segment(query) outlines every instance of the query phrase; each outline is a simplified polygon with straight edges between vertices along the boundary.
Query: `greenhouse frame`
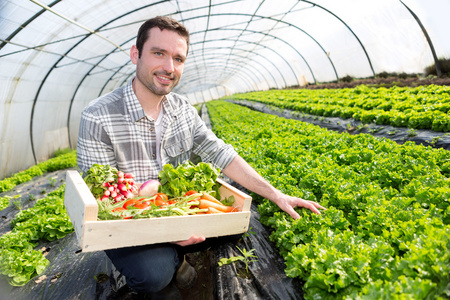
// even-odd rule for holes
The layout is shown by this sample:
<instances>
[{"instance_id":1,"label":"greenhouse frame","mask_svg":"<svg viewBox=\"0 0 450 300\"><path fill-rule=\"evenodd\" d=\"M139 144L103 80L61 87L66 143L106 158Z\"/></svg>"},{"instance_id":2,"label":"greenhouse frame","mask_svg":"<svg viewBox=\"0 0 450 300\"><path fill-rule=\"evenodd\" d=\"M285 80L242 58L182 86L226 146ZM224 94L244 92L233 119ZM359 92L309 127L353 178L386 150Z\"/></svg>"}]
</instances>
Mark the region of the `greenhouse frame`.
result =
<instances>
[{"instance_id":1,"label":"greenhouse frame","mask_svg":"<svg viewBox=\"0 0 450 300\"><path fill-rule=\"evenodd\" d=\"M6 235L19 205L14 200L13 188L23 183L21 178L40 178L52 187L56 178L64 183L64 173L48 177L56 168L51 166L56 153L76 150L82 112L92 101L130 83L136 76L136 67L130 58L130 51L136 43L138 30L144 21L157 16L168 16L182 23L190 32L189 48L181 80L172 91L184 97L197 108L209 129L216 123L238 121L224 116L216 100L225 100L239 105L240 109L228 108L228 103L221 105L238 114L243 106L269 114L272 123L282 127L272 115L316 125L344 133L379 136L410 147L408 140L427 148L413 157L421 163L430 147L440 152L430 154L430 165L422 168L438 168L425 192L412 195L413 188L400 179L380 176L381 195L394 194L393 190L400 190L397 200L403 197L430 198L439 194L444 204L420 204L427 209L443 210L442 225L445 239L449 239L450 189L447 185L450 165L446 158L450 145L450 89L450 40L448 32L450 25L450 0L386 0L372 1L350 0L147 0L123 1L101 0L0 0L0 182L0 199L8 199L1 235ZM261 287L266 279L258 278L258 291L247 290L244 285L234 286L227 291L226 283L216 288L214 299L230 299L230 293L241 299L276 298L291 297L295 299L314 299L304 288L305 274L299 287L297 270L287 268L280 284L286 284L286 291L276 285ZM234 147L243 153L266 153L265 158L246 159L257 165L263 161L268 164L257 171L274 181L273 169L285 170L274 162L277 155L289 160L291 153L281 153L270 145L259 150L249 143L248 150ZM422 288L437 297L450 297L450 280L448 276L435 285L418 277L404 285L423 284ZM327 193L317 187L321 182L317 178L301 196L333 205ZM321 154L321 163L332 157L341 164L350 164L350 154L361 159L360 164L366 163L364 155L344 152L337 156L330 147L330 154ZM288 180L295 182L293 192L303 185L293 174L274 180L289 192ZM255 134L255 139L270 140L277 132L274 126ZM346 298L383 289L372 285L368 290L346 291ZM238 133L230 133L217 125L216 129L231 143L238 139ZM402 82L407 77L425 85L409 91ZM62 168L78 169L73 156ZM391 82L371 83L387 76L396 77ZM291 138L288 133L300 131L294 124L283 131ZM344 84L344 92L334 92L335 84ZM14 296L33 295L33 287ZM328 287L327 295L333 295L340 288ZM370 145L361 152L371 151L375 142L363 141ZM252 131L246 124L241 129L251 137ZM309 94L304 90L321 90L321 94ZM419 103L406 102L410 94ZM265 238L276 244L275 238L264 234ZM48 294L62 300L66 295ZM434 176L438 173L446 178L437 180ZM250 226L262 225L252 219ZM284 259L284 263L289 255L280 250ZM428 86L432 86L428 94L422 93ZM400 244L402 251L411 245ZM371 184L360 185L372 190ZM419 294L417 299L430 299ZM225 253L243 254L235 250ZM322 289L309 282L313 289ZM417 150L397 150L409 153ZM337 212L334 221L342 217ZM410 193L402 192L405 185ZM225 275L215 274L215 279ZM287 149L286 142L279 142ZM447 280L448 288L442 287ZM94 299L92 294L85 299Z\"/></svg>"}]
</instances>

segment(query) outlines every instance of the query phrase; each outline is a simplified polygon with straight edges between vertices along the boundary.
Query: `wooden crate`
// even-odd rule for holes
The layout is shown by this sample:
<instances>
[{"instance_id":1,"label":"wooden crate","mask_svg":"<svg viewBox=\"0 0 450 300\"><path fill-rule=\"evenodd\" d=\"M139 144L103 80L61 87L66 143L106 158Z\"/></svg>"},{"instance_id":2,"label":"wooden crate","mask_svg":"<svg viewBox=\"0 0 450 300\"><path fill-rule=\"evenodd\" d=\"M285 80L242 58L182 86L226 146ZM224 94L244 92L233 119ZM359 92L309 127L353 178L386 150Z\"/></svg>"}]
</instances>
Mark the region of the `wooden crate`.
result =
<instances>
[{"instance_id":1,"label":"wooden crate","mask_svg":"<svg viewBox=\"0 0 450 300\"><path fill-rule=\"evenodd\" d=\"M219 179L217 181L221 184L220 193L222 198L234 195L236 202L232 205L238 208L238 212L218 214L180 216L130 220L97 220L98 204L78 171L70 170L66 174L66 183L64 203L75 230L76 235L83 252L87 252L131 246L186 240L193 235L209 237L215 237L243 233L249 229L251 197Z\"/></svg>"}]
</instances>

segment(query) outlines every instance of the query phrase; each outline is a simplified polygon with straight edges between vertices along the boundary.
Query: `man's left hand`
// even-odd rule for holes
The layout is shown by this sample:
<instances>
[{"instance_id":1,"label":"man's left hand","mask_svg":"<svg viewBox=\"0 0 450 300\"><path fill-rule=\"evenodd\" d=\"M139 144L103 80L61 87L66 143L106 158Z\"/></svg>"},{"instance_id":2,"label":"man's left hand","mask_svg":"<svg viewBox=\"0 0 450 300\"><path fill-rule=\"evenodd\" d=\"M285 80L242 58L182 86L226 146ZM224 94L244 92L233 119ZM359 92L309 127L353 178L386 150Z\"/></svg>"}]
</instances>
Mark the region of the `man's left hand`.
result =
<instances>
[{"instance_id":1,"label":"man's left hand","mask_svg":"<svg viewBox=\"0 0 450 300\"><path fill-rule=\"evenodd\" d=\"M296 207L302 207L311 210L313 213L320 214L319 208L326 210L326 209L316 202L295 197L284 194L281 194L281 196L277 197L276 201L274 201L282 210L289 214L292 218L297 219L301 216L293 209Z\"/></svg>"}]
</instances>

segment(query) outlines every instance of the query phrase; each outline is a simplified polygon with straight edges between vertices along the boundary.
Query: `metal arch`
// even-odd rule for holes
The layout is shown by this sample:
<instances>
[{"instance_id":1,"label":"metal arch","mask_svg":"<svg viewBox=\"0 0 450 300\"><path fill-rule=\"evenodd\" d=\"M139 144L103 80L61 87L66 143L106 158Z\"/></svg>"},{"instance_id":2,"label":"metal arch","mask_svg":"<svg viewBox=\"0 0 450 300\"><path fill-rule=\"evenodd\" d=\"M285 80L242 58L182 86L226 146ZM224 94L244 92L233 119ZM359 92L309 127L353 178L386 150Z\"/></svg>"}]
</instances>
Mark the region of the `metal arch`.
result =
<instances>
[{"instance_id":1,"label":"metal arch","mask_svg":"<svg viewBox=\"0 0 450 300\"><path fill-rule=\"evenodd\" d=\"M98 96L99 97L101 96L103 92L106 87L106 86L119 71L123 68L131 63L132 63L130 59L126 64L124 64L114 72L101 88L99 93ZM129 74L124 73L127 75L126 78L129 78L130 76L131 75ZM134 72L130 74L135 74L134 73Z\"/></svg>"},{"instance_id":2,"label":"metal arch","mask_svg":"<svg viewBox=\"0 0 450 300\"><path fill-rule=\"evenodd\" d=\"M6 41L10 41L13 38L22 30L38 17L46 11L46 9L42 9L34 15L22 24L19 26L18 26L16 30L5 39ZM51 7L55 5L61 1L62 0L57 0L47 5L49 6L50 7ZM0 50L8 43L6 42L2 42L0 45Z\"/></svg>"},{"instance_id":3,"label":"metal arch","mask_svg":"<svg viewBox=\"0 0 450 300\"><path fill-rule=\"evenodd\" d=\"M184 72L182 76L182 80L190 80L191 76L196 76L200 79L201 75L199 75L206 72L198 72L195 68L191 68L192 71L188 70L188 73ZM252 74L250 70L243 70L243 72L241 72L247 76L249 80L247 81L251 82L255 82L252 77L253 73ZM209 69L213 69L217 68L218 69L220 64L223 62L219 61L215 62L217 63L213 63L210 65L206 67ZM235 66L230 68L225 70L229 73L239 74L234 70L238 68L238 66ZM253 66L252 67L253 71L259 73L263 80L261 81L265 81L264 80L268 83L267 79L265 79L263 74L257 69ZM210 61L210 59L206 60L205 58L204 62ZM229 70L231 71L230 73Z\"/></svg>"},{"instance_id":4,"label":"metal arch","mask_svg":"<svg viewBox=\"0 0 450 300\"><path fill-rule=\"evenodd\" d=\"M41 90L47 79L52 72L60 61L65 57L61 56L49 70L43 79L38 89L35 97L33 101L30 120L30 142L32 150L33 157L36 164L37 162L36 155L34 146L33 135L33 123L35 107ZM98 31L105 26L129 14L133 13L142 9L170 1L171 0L162 0L157 2L140 7L128 12L108 21L100 26L94 31ZM65 54L69 53L90 36L93 34L88 32L85 37L72 46L71 48L67 50Z\"/></svg>"},{"instance_id":5,"label":"metal arch","mask_svg":"<svg viewBox=\"0 0 450 300\"><path fill-rule=\"evenodd\" d=\"M286 44L287 45L297 53L302 59L308 68L315 83L316 83L316 80L313 72L309 64L302 54L294 47L291 44L284 40L274 35L269 34L267 33L263 33L258 31L250 30L246 29L248 30L245 31L257 34L262 34L268 36L269 36ZM240 29L230 28L219 28L213 30L223 30L240 31ZM291 69L292 71L295 77L296 77L295 71ZM264 46L262 47L268 48L268 47L258 44L260 46ZM286 59L285 61L290 67L290 64L286 62ZM246 41L245 42L249 43L251 42ZM300 85L300 84L297 79L298 84ZM242 39L241 42L244 42ZM278 53L277 54L280 56Z\"/></svg>"},{"instance_id":6,"label":"metal arch","mask_svg":"<svg viewBox=\"0 0 450 300\"><path fill-rule=\"evenodd\" d=\"M245 24L245 28L239 30L239 33L233 45L230 49L229 53L226 60L226 66L228 66L228 62L234 49L246 30L247 30L250 24L253 20L256 14L259 10L265 1L266 0L262 0L259 4L247 23ZM261 37L258 42L255 43L255 46L253 46L253 50L255 50L257 45L261 44L265 37ZM269 34L273 29L276 25L275 25L270 29L265 32ZM286 11L280 19L285 17L286 15ZM297 78L297 77L294 71L294 77ZM299 86L298 78L297 82ZM291 11L292 7L291 8L289 11ZM293 5L297 5L297 3Z\"/></svg>"},{"instance_id":7,"label":"metal arch","mask_svg":"<svg viewBox=\"0 0 450 300\"><path fill-rule=\"evenodd\" d=\"M95 64L91 67L91 68L83 77L79 82L74 92L70 101L68 113L67 118L67 126L69 141L69 147L72 148L72 145L70 137L70 125L71 113L75 97L79 89L86 78L92 73L89 73L93 70L103 61L111 54L116 52L116 49L113 49L111 52L106 55ZM133 39L129 39L124 42L122 42L120 46L121 46L127 43ZM124 65L122 67L117 70L114 74L116 74Z\"/></svg>"},{"instance_id":8,"label":"metal arch","mask_svg":"<svg viewBox=\"0 0 450 300\"><path fill-rule=\"evenodd\" d=\"M264 45L260 44L259 46L260 46L273 52L279 56L286 64L291 70L295 77L297 76L292 68L292 67L286 60L286 59L274 50ZM223 39L217 39L209 40L206 42L220 41L231 40L227 38ZM276 67L276 68L281 75L283 79L285 86L287 86L286 80L285 79L281 71ZM245 41L241 41L249 44L253 44L253 42Z\"/></svg>"},{"instance_id":9,"label":"metal arch","mask_svg":"<svg viewBox=\"0 0 450 300\"><path fill-rule=\"evenodd\" d=\"M212 14L212 16L227 16L231 15L242 16L256 16L262 19L266 19L282 23L292 27L302 32L306 35L318 45L318 46L323 52L330 63L334 71L337 81L339 78L337 72L333 63L331 59L327 54L325 50L319 42L315 39L307 32L296 25L293 24L288 22L276 19L272 17L262 16L258 15L254 15L242 13L221 13L219 14ZM203 17L205 16L196 16L185 20L187 20L194 19ZM314 80L315 82L316 84L316 80Z\"/></svg>"},{"instance_id":10,"label":"metal arch","mask_svg":"<svg viewBox=\"0 0 450 300\"><path fill-rule=\"evenodd\" d=\"M369 65L374 77L376 76L371 60L363 44L360 40L359 38L349 26L340 18L335 14L329 10L322 6L315 3L311 1L305 0L298 0L300 1L308 3L322 9L323 10L327 12L333 16L337 19L342 23L343 23L345 27L349 30L356 39L360 45L362 49L365 54L368 61Z\"/></svg>"},{"instance_id":11,"label":"metal arch","mask_svg":"<svg viewBox=\"0 0 450 300\"><path fill-rule=\"evenodd\" d=\"M201 75L203 73L208 74L205 72L199 72L198 70L192 69L192 72L185 74L183 74L183 79L186 81L190 81L192 86L192 82L200 81L200 77L202 79L205 77ZM219 68L223 68L223 64L222 66L220 61L215 63L212 63L206 67L208 70L213 71L219 70ZM258 77L256 79L261 81L265 81L268 85L267 79L265 79L261 72L257 69L253 67L251 68L256 72L260 73ZM249 76L248 72L244 71L242 73L246 74L249 78L250 83L251 82L256 83L254 79L251 75L255 75L252 72ZM238 74L237 69L239 68L237 67L230 67L229 70L234 71ZM183 90L184 86L190 86L188 85L180 86L179 90ZM206 66L206 63L211 60L203 60L203 61ZM261 75L262 76L262 80L259 78Z\"/></svg>"},{"instance_id":12,"label":"metal arch","mask_svg":"<svg viewBox=\"0 0 450 300\"><path fill-rule=\"evenodd\" d=\"M258 62L258 61L251 59L247 59L255 62L267 71L267 72L271 77L275 84L276 82L276 80L272 73L268 71L268 70L263 64ZM282 74L281 73L274 63L262 55L257 53L254 53L257 55L268 61L273 67L279 71L282 76ZM208 50L212 50L229 49L226 47L207 47L209 48L204 48ZM239 48L240 51L246 51L248 52L249 50ZM240 55L234 54L236 56L241 57ZM242 61L241 61L239 62L244 62ZM263 75L262 72L261 74ZM266 80L267 82L267 79Z\"/></svg>"},{"instance_id":13,"label":"metal arch","mask_svg":"<svg viewBox=\"0 0 450 300\"><path fill-rule=\"evenodd\" d=\"M208 76L204 71L204 74L203 74L194 69L193 68L192 74L188 74L183 76L183 79L186 80L199 81ZM207 66L208 69L215 70L219 70L219 69L223 70L223 63L219 62ZM248 76L248 81L253 83L256 84L256 83L251 75L253 75L252 73L248 74L249 71L243 71L242 74L245 74L247 78ZM239 67L230 67L226 69L226 73L233 73L234 70L238 68ZM191 76L195 76L194 80L191 79ZM203 60L204 64L205 63L209 60ZM237 75L242 73L239 73L235 72L236 76ZM222 83L222 81L219 82Z\"/></svg>"},{"instance_id":14,"label":"metal arch","mask_svg":"<svg viewBox=\"0 0 450 300\"><path fill-rule=\"evenodd\" d=\"M439 60L437 56L432 42L430 36L429 36L427 31L418 17L414 12L414 11L409 8L402 0L399 0L402 5L407 9L416 21L420 27L422 31L425 36L430 48L435 64L436 71L438 76L440 77L442 75L442 71L440 65Z\"/></svg>"},{"instance_id":15,"label":"metal arch","mask_svg":"<svg viewBox=\"0 0 450 300\"><path fill-rule=\"evenodd\" d=\"M247 74L247 76L242 76L245 74L241 73L239 74L235 74L236 77L240 77L242 79L241 82L245 83L247 86L248 90L249 90L253 91L254 89L250 83L251 80L249 80L250 76L249 78ZM227 73L232 73L229 71L227 71ZM206 76L207 75L203 75L201 76ZM200 79L202 77L200 76L199 76ZM222 83L221 85L223 85Z\"/></svg>"}]
</instances>

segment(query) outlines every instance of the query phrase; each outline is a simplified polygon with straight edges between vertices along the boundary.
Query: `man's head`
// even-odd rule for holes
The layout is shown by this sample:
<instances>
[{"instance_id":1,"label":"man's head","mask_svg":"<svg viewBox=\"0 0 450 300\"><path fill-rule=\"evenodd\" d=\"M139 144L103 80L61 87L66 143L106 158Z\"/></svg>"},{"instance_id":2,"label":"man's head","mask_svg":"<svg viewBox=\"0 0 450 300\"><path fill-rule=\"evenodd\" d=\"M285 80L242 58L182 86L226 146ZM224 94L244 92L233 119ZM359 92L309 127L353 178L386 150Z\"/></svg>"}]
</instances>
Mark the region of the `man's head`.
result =
<instances>
[{"instance_id":1,"label":"man's head","mask_svg":"<svg viewBox=\"0 0 450 300\"><path fill-rule=\"evenodd\" d=\"M139 52L139 57L140 57L145 43L150 36L150 29L157 27L161 30L168 30L173 31L177 33L181 36L186 39L187 47L187 52L189 49L189 31L180 23L176 20L172 18L164 16L158 16L148 20L142 24L138 32L136 43L136 47Z\"/></svg>"},{"instance_id":2,"label":"man's head","mask_svg":"<svg viewBox=\"0 0 450 300\"><path fill-rule=\"evenodd\" d=\"M133 45L130 51L130 57L132 61L136 66L136 81L134 81L134 86L136 95L140 94L142 99L143 92L149 96L153 94L158 98L168 94L179 83L184 68L184 64L187 56L189 43L189 33L185 27L173 19L166 17L156 17L145 22L139 30L136 45Z\"/></svg>"}]
</instances>

